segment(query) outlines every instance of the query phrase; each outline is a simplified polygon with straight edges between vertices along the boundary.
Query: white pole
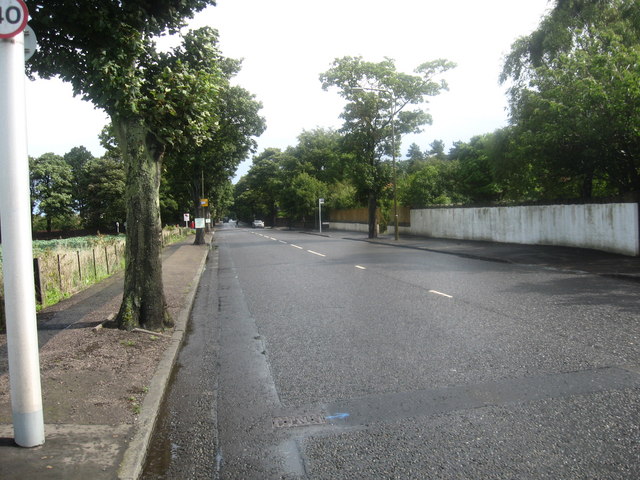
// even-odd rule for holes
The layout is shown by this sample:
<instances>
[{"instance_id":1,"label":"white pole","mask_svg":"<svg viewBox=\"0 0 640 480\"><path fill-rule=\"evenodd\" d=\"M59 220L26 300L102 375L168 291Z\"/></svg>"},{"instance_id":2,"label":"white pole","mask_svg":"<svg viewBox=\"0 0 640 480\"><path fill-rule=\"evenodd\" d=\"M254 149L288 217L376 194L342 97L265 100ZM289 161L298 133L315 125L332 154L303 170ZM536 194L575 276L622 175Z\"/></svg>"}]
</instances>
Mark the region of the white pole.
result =
<instances>
[{"instance_id":1,"label":"white pole","mask_svg":"<svg viewBox=\"0 0 640 480\"><path fill-rule=\"evenodd\" d=\"M2 236L5 306L10 383L15 442L21 447L35 447L45 442L40 376L33 267L30 196L26 128L24 34L20 33L14 37L0 40L0 213Z\"/></svg>"},{"instance_id":2,"label":"white pole","mask_svg":"<svg viewBox=\"0 0 640 480\"><path fill-rule=\"evenodd\" d=\"M322 216L321 212L322 208L322 199L319 199L319 233L322 233Z\"/></svg>"}]
</instances>

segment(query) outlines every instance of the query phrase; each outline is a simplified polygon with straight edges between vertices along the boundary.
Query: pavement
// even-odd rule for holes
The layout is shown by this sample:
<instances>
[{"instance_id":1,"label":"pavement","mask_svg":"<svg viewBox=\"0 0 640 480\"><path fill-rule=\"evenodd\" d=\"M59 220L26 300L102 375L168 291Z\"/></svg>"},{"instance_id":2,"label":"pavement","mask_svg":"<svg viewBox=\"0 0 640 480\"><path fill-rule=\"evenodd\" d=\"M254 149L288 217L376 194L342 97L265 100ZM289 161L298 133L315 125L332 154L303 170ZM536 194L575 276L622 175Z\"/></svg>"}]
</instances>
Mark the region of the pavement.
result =
<instances>
[{"instance_id":1,"label":"pavement","mask_svg":"<svg viewBox=\"0 0 640 480\"><path fill-rule=\"evenodd\" d=\"M211 246L212 236L208 236L206 246L192 246L192 237L182 242L165 248L163 255L163 270L165 291L184 296L181 312L176 319L176 326L171 343L160 362L149 390L145 397L138 422L132 426L46 424L46 441L43 446L27 449L14 446L12 425L0 425L0 479L53 479L78 480L120 479L135 480L140 475L157 416L177 354L183 341L196 290ZM326 231L321 234L317 232L306 232L311 234L377 243L489 261L522 265L565 271L577 274L592 274L635 282L640 281L640 257L631 257L592 250L552 246L540 246L426 238L403 235L398 241L391 235L382 235L376 239L367 239L365 234L345 231ZM86 300L75 304L64 313L75 322L82 321L81 313L93 308L91 295ZM98 292L103 288L114 288L113 283L93 287Z\"/></svg>"},{"instance_id":2,"label":"pavement","mask_svg":"<svg viewBox=\"0 0 640 480\"><path fill-rule=\"evenodd\" d=\"M404 235L400 235L397 241L392 233L381 234L375 239L367 239L366 234L344 231L324 231L320 234L316 231L309 234L391 245L398 247L428 251L487 261L537 267L579 274L590 274L636 282L640 281L640 258L595 250L571 247L540 245L532 245L451 239L443 239Z\"/></svg>"},{"instance_id":3,"label":"pavement","mask_svg":"<svg viewBox=\"0 0 640 480\"><path fill-rule=\"evenodd\" d=\"M211 245L212 237L209 233L206 245L193 245L194 236L163 248L163 279L166 296L181 297L179 313L174 317L176 324L171 340L160 361L143 401L137 421L132 425L81 425L64 422L64 412L59 424L45 423L45 445L33 448L22 448L15 445L13 438L13 425L0 425L0 479L7 480L19 479L58 480L114 479L133 480L138 478L143 468L148 446L174 363L184 338L188 321L198 285ZM40 346L44 344L43 340L74 324L81 325L87 312L96 309L122 291L123 283L121 274L119 279L112 277L80 293L81 301L69 302L70 307L55 311L54 318L39 327ZM88 396L91 385L85 382L74 386L74 394L81 395L84 387ZM55 322L57 328L48 328L51 321Z\"/></svg>"}]
</instances>

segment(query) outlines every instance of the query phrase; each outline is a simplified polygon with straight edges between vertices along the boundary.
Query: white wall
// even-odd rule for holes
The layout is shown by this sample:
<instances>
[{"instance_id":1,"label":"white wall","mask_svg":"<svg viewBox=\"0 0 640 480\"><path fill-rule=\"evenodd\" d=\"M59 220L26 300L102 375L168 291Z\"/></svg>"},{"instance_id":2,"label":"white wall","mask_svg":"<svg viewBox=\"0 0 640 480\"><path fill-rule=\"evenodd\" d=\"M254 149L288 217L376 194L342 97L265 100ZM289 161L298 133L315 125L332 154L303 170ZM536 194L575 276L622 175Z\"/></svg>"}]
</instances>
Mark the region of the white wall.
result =
<instances>
[{"instance_id":1,"label":"white wall","mask_svg":"<svg viewBox=\"0 0 640 480\"><path fill-rule=\"evenodd\" d=\"M340 222L335 222L331 221L333 222L329 222L329 228L332 230L351 231L364 232L368 233L368 224L362 223Z\"/></svg>"},{"instance_id":2,"label":"white wall","mask_svg":"<svg viewBox=\"0 0 640 480\"><path fill-rule=\"evenodd\" d=\"M565 205L473 208L446 208L411 210L411 226L406 233L439 238L447 238L530 244L560 245L594 249L636 256L640 255L640 227L638 221L638 203L616 203L610 204Z\"/></svg>"}]
</instances>

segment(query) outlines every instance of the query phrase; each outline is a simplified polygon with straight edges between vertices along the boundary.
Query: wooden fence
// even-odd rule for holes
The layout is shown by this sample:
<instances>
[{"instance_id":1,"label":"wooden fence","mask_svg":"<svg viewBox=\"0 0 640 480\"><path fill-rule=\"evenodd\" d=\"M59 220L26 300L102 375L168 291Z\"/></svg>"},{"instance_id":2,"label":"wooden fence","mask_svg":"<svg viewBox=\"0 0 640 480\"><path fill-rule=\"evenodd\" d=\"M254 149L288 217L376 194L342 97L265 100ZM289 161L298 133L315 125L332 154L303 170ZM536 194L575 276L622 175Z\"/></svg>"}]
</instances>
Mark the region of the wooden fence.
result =
<instances>
[{"instance_id":1,"label":"wooden fence","mask_svg":"<svg viewBox=\"0 0 640 480\"><path fill-rule=\"evenodd\" d=\"M36 300L40 305L45 306L52 303L53 298L63 298L71 295L122 269L124 265L125 245L124 240L107 245L101 245L85 250L51 252L46 255L34 258L34 274L36 294Z\"/></svg>"},{"instance_id":2,"label":"wooden fence","mask_svg":"<svg viewBox=\"0 0 640 480\"><path fill-rule=\"evenodd\" d=\"M105 243L84 249L62 249L52 250L33 259L35 287L36 293L36 302L43 307L54 303L58 300L72 295L118 271L124 267L125 249L125 236L121 240ZM183 238L190 233L190 229L179 227L169 227L162 230L162 244L166 245ZM4 331L5 322L3 280L3 273L0 261L0 332Z\"/></svg>"},{"instance_id":3,"label":"wooden fence","mask_svg":"<svg viewBox=\"0 0 640 480\"><path fill-rule=\"evenodd\" d=\"M345 223L346 224L368 224L368 208L362 208L347 209L335 210L331 210L329 216L329 221L335 224ZM388 210L383 213L379 207L376 214L377 222L387 227L395 224L393 206ZM399 205L397 210L398 216L398 222L400 226L410 226L410 208Z\"/></svg>"},{"instance_id":4,"label":"wooden fence","mask_svg":"<svg viewBox=\"0 0 640 480\"><path fill-rule=\"evenodd\" d=\"M36 302L43 307L55 303L60 299L70 296L124 268L125 244L124 240L80 250L52 250L33 259ZM2 269L0 269L0 332L5 324L3 281Z\"/></svg>"}]
</instances>

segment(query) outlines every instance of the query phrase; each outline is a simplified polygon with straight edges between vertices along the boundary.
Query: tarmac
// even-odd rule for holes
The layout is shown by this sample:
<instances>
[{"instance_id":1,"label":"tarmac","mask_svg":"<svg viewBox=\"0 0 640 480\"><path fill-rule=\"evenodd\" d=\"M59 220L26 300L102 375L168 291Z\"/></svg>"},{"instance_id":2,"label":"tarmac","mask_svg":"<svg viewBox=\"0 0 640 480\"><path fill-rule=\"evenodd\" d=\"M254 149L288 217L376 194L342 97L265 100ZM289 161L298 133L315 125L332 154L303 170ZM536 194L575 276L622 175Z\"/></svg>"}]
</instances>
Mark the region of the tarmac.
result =
<instances>
[{"instance_id":1,"label":"tarmac","mask_svg":"<svg viewBox=\"0 0 640 480\"><path fill-rule=\"evenodd\" d=\"M184 296L171 343L160 362L142 406L139 420L132 426L45 424L46 440L43 446L32 448L22 448L14 445L12 425L0 425L0 479L86 480L113 479L134 480L140 476L158 412L164 396L172 369L185 335L187 324L197 288L214 236L207 236L207 245L192 246L193 237L165 248L163 254L163 271L165 291ZM397 241L390 235L381 235L376 239L369 239L362 233L339 231L320 232L309 232L309 234L386 244L402 248L408 248L488 261L515 264L564 271L579 275L589 274L635 282L640 281L640 257L631 257L598 251L558 246L537 246L403 236ZM87 301L78 302L64 312L70 321L81 322L83 313L93 308L91 295L87 295ZM105 288L122 288L122 283L104 282L90 288L98 292Z\"/></svg>"}]
</instances>

